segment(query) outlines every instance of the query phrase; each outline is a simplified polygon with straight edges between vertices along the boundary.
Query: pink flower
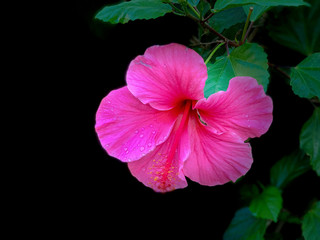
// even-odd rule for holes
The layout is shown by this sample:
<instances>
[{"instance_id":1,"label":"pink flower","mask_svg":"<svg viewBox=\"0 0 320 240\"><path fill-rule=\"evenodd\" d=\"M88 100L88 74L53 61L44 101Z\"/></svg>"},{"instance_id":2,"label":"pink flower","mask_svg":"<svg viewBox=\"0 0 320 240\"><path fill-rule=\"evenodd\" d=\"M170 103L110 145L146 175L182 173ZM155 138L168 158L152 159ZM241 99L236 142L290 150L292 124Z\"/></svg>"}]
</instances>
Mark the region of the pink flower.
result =
<instances>
[{"instance_id":1,"label":"pink flower","mask_svg":"<svg viewBox=\"0 0 320 240\"><path fill-rule=\"evenodd\" d=\"M249 170L253 161L250 144L244 142L247 138L258 137L267 131L272 121L272 99L265 95L263 88L256 80L250 77L236 77L230 80L228 90L218 92L205 99L203 91L207 75L207 69L201 56L191 49L178 44L170 44L162 46L153 46L147 49L144 55L136 57L130 64L126 77L127 86L110 92L102 101L96 115L96 124L95 128L101 143L110 156L117 158L123 162L128 162L129 169L134 176L145 185L158 192L165 192L187 187L187 182L185 176L203 185L213 186L236 180Z\"/></svg>"}]
</instances>

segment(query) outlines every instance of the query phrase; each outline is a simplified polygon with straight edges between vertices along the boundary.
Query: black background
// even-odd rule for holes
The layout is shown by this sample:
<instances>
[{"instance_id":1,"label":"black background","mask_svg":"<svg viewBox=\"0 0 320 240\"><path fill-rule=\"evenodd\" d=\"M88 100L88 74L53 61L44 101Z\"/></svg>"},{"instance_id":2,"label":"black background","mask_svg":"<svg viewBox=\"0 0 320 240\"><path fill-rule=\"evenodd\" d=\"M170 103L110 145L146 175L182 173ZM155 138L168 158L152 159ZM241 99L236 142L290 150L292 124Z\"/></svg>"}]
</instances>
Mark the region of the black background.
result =
<instances>
[{"instance_id":1,"label":"black background","mask_svg":"<svg viewBox=\"0 0 320 240\"><path fill-rule=\"evenodd\" d=\"M244 179L238 184L228 183L222 186L206 187L188 180L188 188L164 194L156 193L139 182L131 175L126 165L118 160L108 156L101 146L94 130L95 114L101 100L112 90L125 85L125 74L130 61L153 45L175 42L188 45L191 37L197 34L197 25L190 20L169 14L159 19L146 21L139 20L125 24L109 25L93 20L95 13L107 3L111 3L116 1L88 0L60 6L63 11L56 16L60 23L50 37L55 40L55 44L48 48L54 63L50 68L48 76L49 86L55 92L50 100L54 102L53 106L57 111L54 117L60 131L51 134L57 135L57 145L63 150L58 152L50 149L47 155L54 156L46 173L50 174L50 182L46 188L48 204L43 207L51 209L49 213L44 210L44 217L54 217L54 229L48 234L58 234L65 230L69 236L79 235L93 238L97 233L103 237L115 236L120 237L169 237L175 233L182 238L194 234L200 239L221 239L236 210L245 205L240 199L239 188L242 184L260 181L265 185L269 184L269 172L272 165L284 155L299 147L299 133L303 124L311 115L313 109L309 102L294 95L282 75L271 69L271 77L268 93L274 100L274 121L269 131L260 138L251 140L254 160L253 166ZM284 206L299 216L303 214L310 201L315 195L314 190L320 187L319 181L314 172L310 171L293 183L284 191ZM276 64L294 66L302 60L302 56L271 41L266 32L261 32L255 40L264 46L270 61ZM289 238L301 235L300 228L293 224L286 224L283 228Z\"/></svg>"}]
</instances>

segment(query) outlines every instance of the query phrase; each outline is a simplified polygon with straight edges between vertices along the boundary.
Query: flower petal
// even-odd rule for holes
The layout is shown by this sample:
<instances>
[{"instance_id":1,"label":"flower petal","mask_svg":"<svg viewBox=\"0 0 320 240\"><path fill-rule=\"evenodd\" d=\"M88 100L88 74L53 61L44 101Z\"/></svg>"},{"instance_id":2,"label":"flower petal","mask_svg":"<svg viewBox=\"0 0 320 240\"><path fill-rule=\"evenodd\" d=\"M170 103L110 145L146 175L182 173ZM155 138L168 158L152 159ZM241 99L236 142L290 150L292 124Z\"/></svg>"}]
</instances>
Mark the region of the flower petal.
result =
<instances>
[{"instance_id":1,"label":"flower petal","mask_svg":"<svg viewBox=\"0 0 320 240\"><path fill-rule=\"evenodd\" d=\"M185 177L182 172L183 162L186 160L190 153L190 142L188 138L187 126L184 127L182 133L179 137L179 139L176 138L177 129L178 129L181 116L176 123L174 128L166 141L157 147L151 152L139 160L128 164L130 170L133 176L135 176L140 182L158 192L166 192L181 188L185 188L187 184ZM175 144L175 141L179 141L178 145ZM173 149L175 145L177 149Z\"/></svg>"},{"instance_id":2,"label":"flower petal","mask_svg":"<svg viewBox=\"0 0 320 240\"><path fill-rule=\"evenodd\" d=\"M95 128L102 145L108 153L110 155L119 159L124 162L128 162L136 160L153 150L158 145L165 141L169 135L179 114L179 111L174 109L169 111L158 111L149 106L142 103L130 93L126 86L109 93L102 101L96 115L96 123Z\"/></svg>"},{"instance_id":3,"label":"flower petal","mask_svg":"<svg viewBox=\"0 0 320 240\"><path fill-rule=\"evenodd\" d=\"M248 143L244 143L240 137L234 133L228 132L216 134L210 126L205 126L201 124L196 114L193 114L189 121L189 135L192 135L191 142L191 152L183 167L184 174L192 180L204 185L213 186L223 184L229 181L235 181L249 170L253 161L251 153L251 148Z\"/></svg>"},{"instance_id":4,"label":"flower petal","mask_svg":"<svg viewBox=\"0 0 320 240\"><path fill-rule=\"evenodd\" d=\"M258 137L265 133L269 128L273 119L272 114L273 106L271 98L265 94L262 86L258 84L256 80L250 77L235 77L230 80L228 88L226 92L218 92L212 95L207 99L200 100L195 106L198 110L202 120L211 126L217 131L222 132L231 131L238 134L243 140L254 137Z\"/></svg>"},{"instance_id":5,"label":"flower petal","mask_svg":"<svg viewBox=\"0 0 320 240\"><path fill-rule=\"evenodd\" d=\"M160 110L166 110L174 108L180 102L187 99L194 100L198 100L204 97L203 90L207 76L207 69L201 56L193 50L181 45L173 43L168 45L160 46L153 46L147 49L144 55L136 57L130 64L126 78L129 90L135 96L144 103L148 103L153 107Z\"/></svg>"}]
</instances>

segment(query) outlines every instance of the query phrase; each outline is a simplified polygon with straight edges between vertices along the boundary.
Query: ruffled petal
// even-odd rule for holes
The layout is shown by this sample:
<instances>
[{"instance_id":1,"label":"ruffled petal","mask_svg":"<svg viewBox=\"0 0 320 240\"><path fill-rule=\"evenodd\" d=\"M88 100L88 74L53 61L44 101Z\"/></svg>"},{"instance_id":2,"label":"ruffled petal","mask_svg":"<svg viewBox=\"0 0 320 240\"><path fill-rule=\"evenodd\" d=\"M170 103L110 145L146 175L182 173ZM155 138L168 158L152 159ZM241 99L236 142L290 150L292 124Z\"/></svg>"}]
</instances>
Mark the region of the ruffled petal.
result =
<instances>
[{"instance_id":1,"label":"ruffled petal","mask_svg":"<svg viewBox=\"0 0 320 240\"><path fill-rule=\"evenodd\" d=\"M230 131L239 135L243 140L254 137L258 137L265 133L269 128L272 122L273 116L272 117L273 106L271 98L265 94L262 86L258 84L256 80L250 77L235 77L230 80L228 88L226 92L218 92L212 95L207 99L203 99L197 102L194 108L197 108L202 120L219 132L225 132Z\"/></svg>"},{"instance_id":2,"label":"ruffled petal","mask_svg":"<svg viewBox=\"0 0 320 240\"><path fill-rule=\"evenodd\" d=\"M128 69L126 77L128 88L134 96L135 96L144 103L148 103L153 107L159 110L166 110L174 108L180 102L187 99L192 100L198 100L204 97L203 90L207 76L207 68L201 56L193 50L181 45L173 43L168 45L160 46L153 46L147 49L143 56L139 56L132 61Z\"/></svg>"},{"instance_id":3,"label":"ruffled petal","mask_svg":"<svg viewBox=\"0 0 320 240\"><path fill-rule=\"evenodd\" d=\"M148 154L139 160L128 164L130 170L133 176L134 176L146 186L151 188L157 192L166 192L187 187L187 183L184 175L182 171L183 163L186 160L190 153L190 142L188 137L187 126L184 127L182 133L177 137L177 130L180 123L181 117L178 119L175 126L167 140L163 143L155 148L152 152ZM179 144L175 144L177 140Z\"/></svg>"},{"instance_id":4,"label":"ruffled petal","mask_svg":"<svg viewBox=\"0 0 320 240\"><path fill-rule=\"evenodd\" d=\"M126 86L109 93L102 101L96 115L96 123L95 128L100 141L102 145L108 153L109 155L119 159L124 162L129 162L139 159L148 153L155 149L155 147L165 141L169 135L179 114L179 111L174 109L169 111L158 111L148 105L142 103L130 93Z\"/></svg>"},{"instance_id":5,"label":"ruffled petal","mask_svg":"<svg viewBox=\"0 0 320 240\"><path fill-rule=\"evenodd\" d=\"M215 133L211 127L201 124L196 114L193 114L189 121L189 136L191 136L191 152L183 167L183 171L185 175L192 180L204 185L212 186L216 185L220 185L230 181L235 181L249 170L253 161L251 152L251 148L248 143L244 143L239 136L231 132L219 133L220 134Z\"/></svg>"}]
</instances>

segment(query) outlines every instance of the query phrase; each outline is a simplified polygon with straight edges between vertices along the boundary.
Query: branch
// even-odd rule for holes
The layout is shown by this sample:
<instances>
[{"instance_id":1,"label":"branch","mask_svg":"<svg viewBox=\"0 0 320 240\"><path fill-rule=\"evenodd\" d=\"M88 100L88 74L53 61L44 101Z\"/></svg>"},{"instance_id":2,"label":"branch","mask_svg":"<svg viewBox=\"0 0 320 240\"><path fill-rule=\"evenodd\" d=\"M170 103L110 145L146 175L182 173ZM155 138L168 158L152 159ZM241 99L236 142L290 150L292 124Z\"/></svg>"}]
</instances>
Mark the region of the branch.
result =
<instances>
[{"instance_id":1,"label":"branch","mask_svg":"<svg viewBox=\"0 0 320 240\"><path fill-rule=\"evenodd\" d=\"M204 20L203 18L202 22L206 22L216 13L212 12L211 11L210 15L208 15Z\"/></svg>"},{"instance_id":2,"label":"branch","mask_svg":"<svg viewBox=\"0 0 320 240\"><path fill-rule=\"evenodd\" d=\"M208 45L210 45L225 42L222 40L215 40L208 42L202 42L198 39L195 37L194 36L191 40L191 44L190 46L194 47L199 46L203 46L208 47Z\"/></svg>"},{"instance_id":3,"label":"branch","mask_svg":"<svg viewBox=\"0 0 320 240\"><path fill-rule=\"evenodd\" d=\"M205 22L202 23L200 20L199 22L202 26L206 28L211 32L216 35L223 40L232 46L236 46L235 47L239 46L238 44L232 41L218 32L214 29L208 24Z\"/></svg>"},{"instance_id":4,"label":"branch","mask_svg":"<svg viewBox=\"0 0 320 240\"><path fill-rule=\"evenodd\" d=\"M289 79L291 79L290 75L289 75L285 72L279 68L279 67L274 64L268 62L268 64L271 68L272 67L278 71L282 74Z\"/></svg>"},{"instance_id":5,"label":"branch","mask_svg":"<svg viewBox=\"0 0 320 240\"><path fill-rule=\"evenodd\" d=\"M203 27L208 29L211 32L216 35L225 42L229 42L227 43L231 45L231 46L235 46L236 47L240 45L238 44L233 41L232 41L218 32L214 29L208 24L207 23L200 20L189 14L187 14L187 16L198 23Z\"/></svg>"}]
</instances>

